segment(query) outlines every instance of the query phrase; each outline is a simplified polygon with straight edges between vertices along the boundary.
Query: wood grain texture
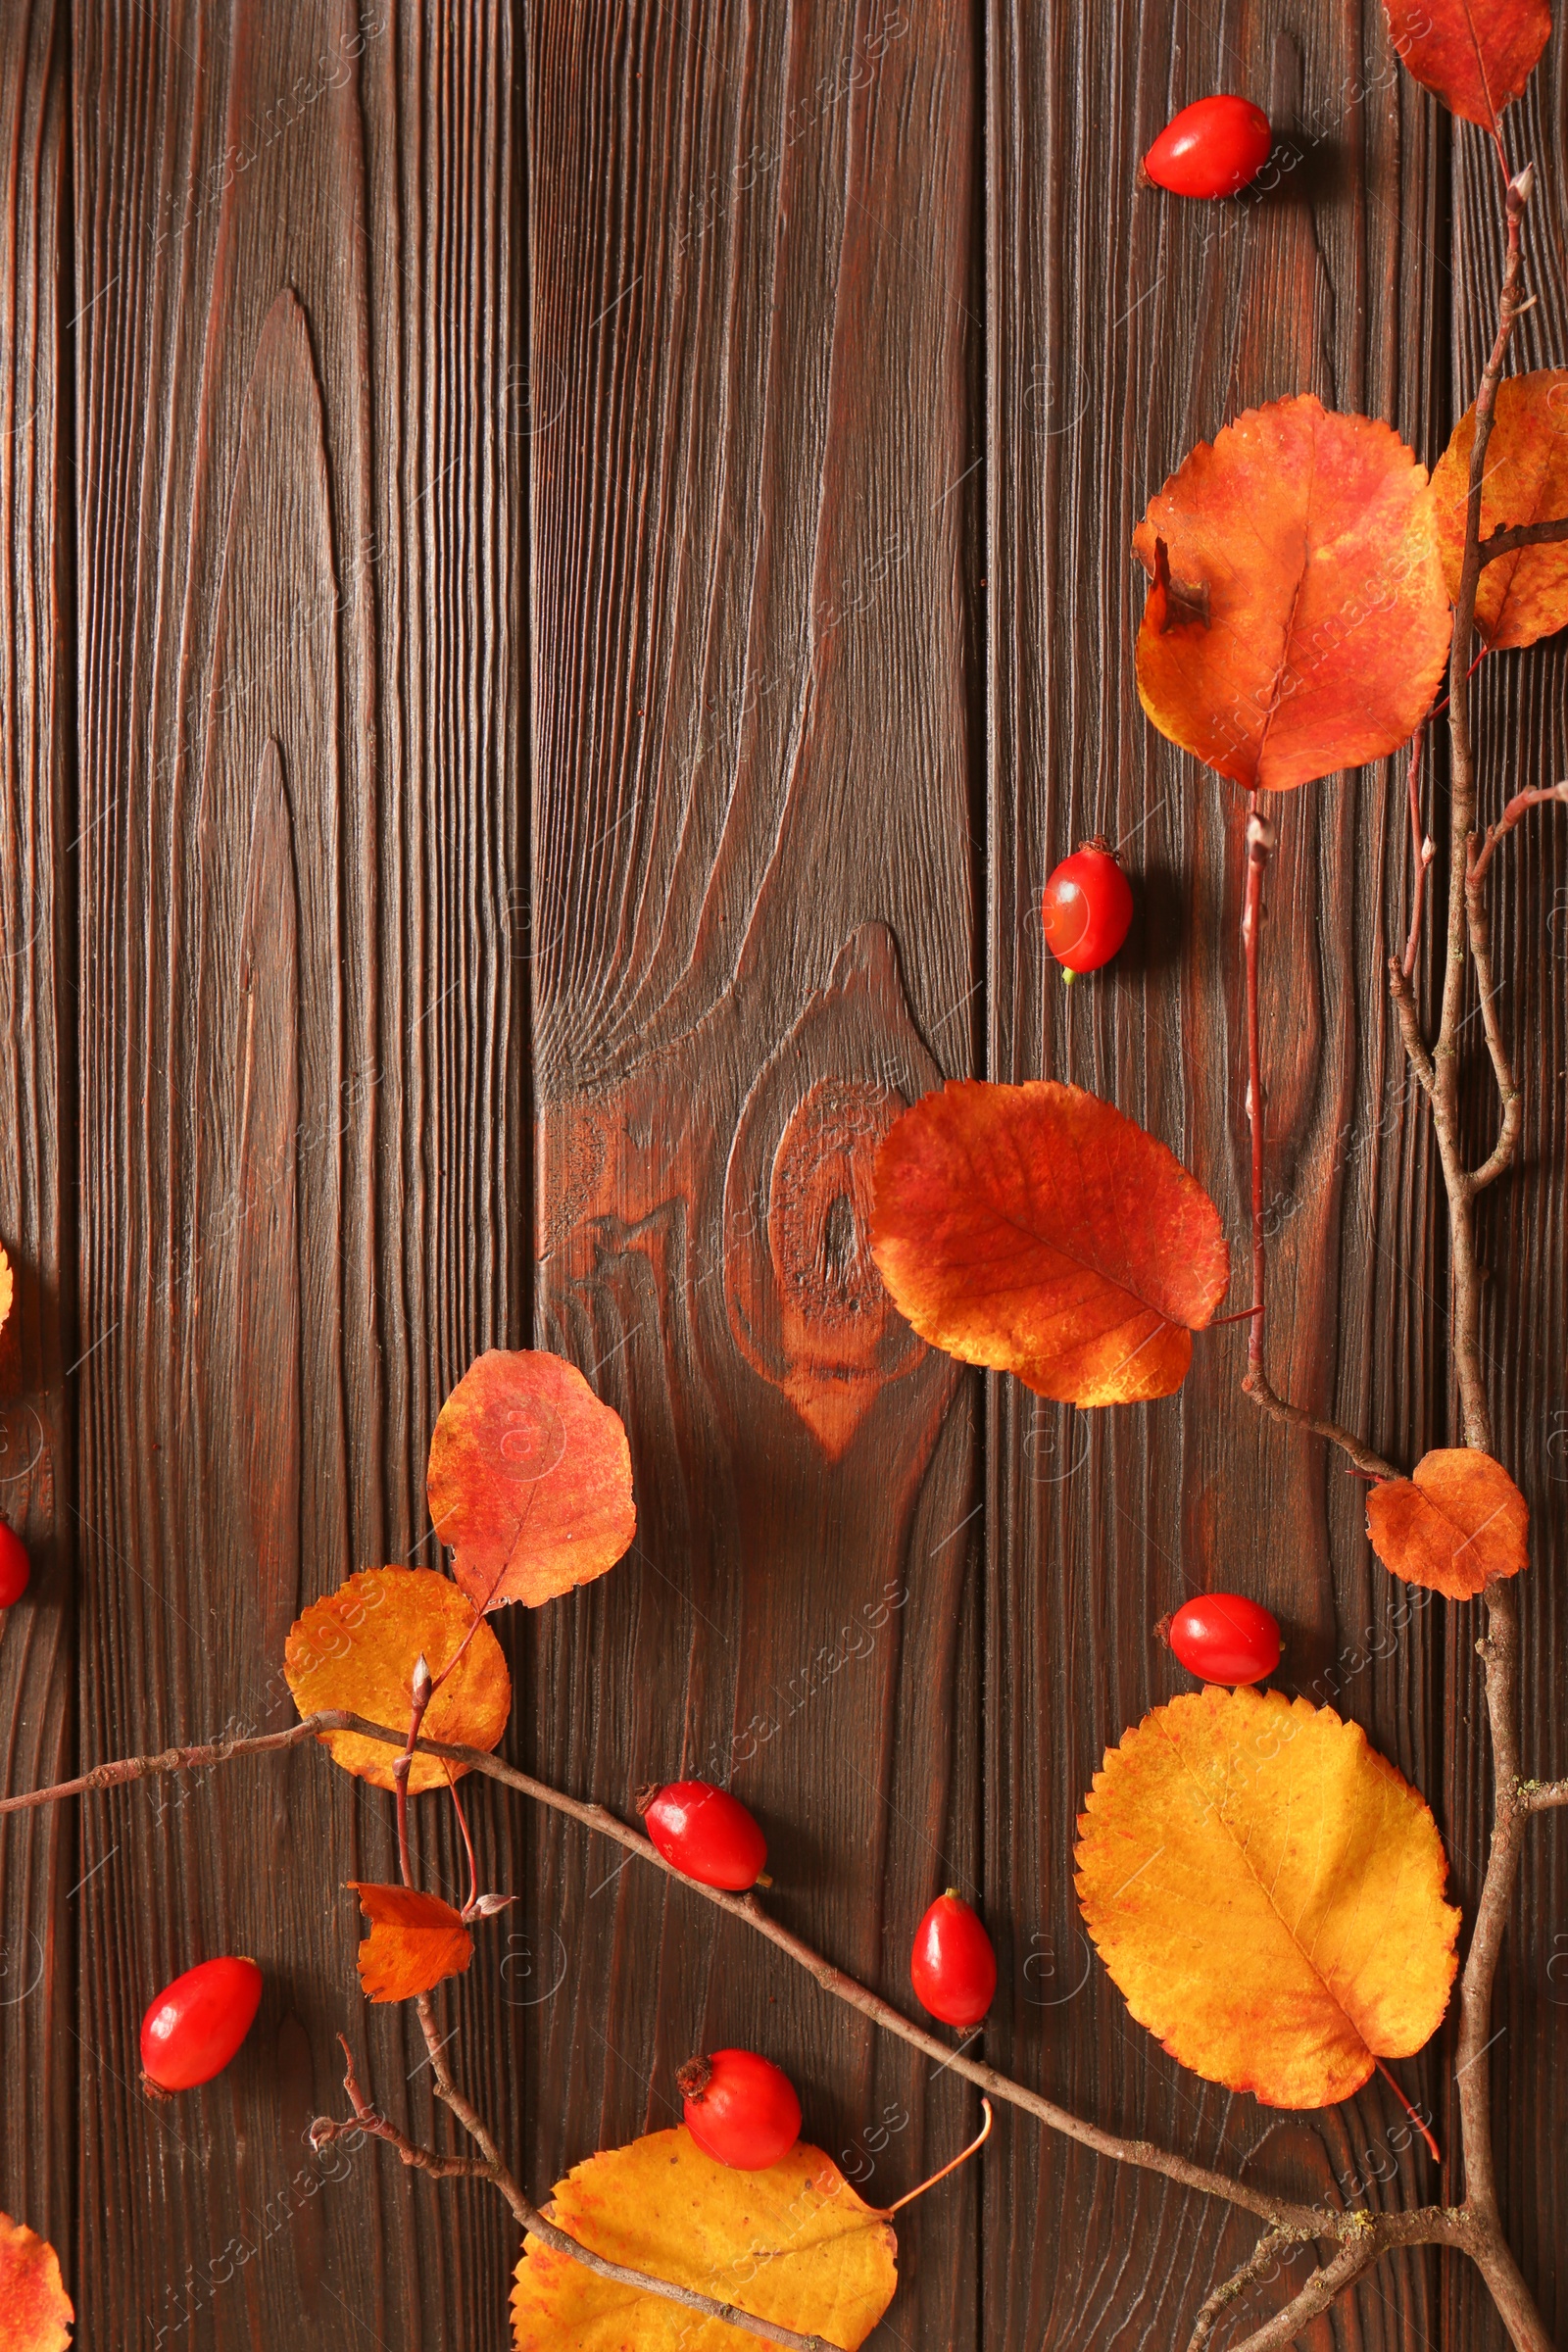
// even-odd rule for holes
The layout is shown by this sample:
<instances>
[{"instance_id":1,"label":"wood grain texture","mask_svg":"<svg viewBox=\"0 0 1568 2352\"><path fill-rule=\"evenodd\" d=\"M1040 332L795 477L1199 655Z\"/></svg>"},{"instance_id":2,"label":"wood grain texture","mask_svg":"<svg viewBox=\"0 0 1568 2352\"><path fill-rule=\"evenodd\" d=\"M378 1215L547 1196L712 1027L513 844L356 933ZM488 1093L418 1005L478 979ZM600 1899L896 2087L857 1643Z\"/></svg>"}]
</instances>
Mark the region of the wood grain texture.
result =
<instances>
[{"instance_id":1,"label":"wood grain texture","mask_svg":"<svg viewBox=\"0 0 1568 2352\"><path fill-rule=\"evenodd\" d=\"M70 1058L71 918L66 879L71 832L70 545L61 511L69 501L70 408L60 362L69 314L69 165L65 22L52 4L8 9L0 19L0 1234L16 1277L13 1310L0 1339L0 1515L27 1544L31 1583L22 1605L0 1615L0 1700L6 1787L33 1785L74 1768L74 1517L69 1372L73 1151ZM0 1858L0 2207L70 2253L77 2194L69 2123L75 2070L69 1903L78 1875L79 1825L67 1817L5 1825Z\"/></svg>"},{"instance_id":2,"label":"wood grain texture","mask_svg":"<svg viewBox=\"0 0 1568 2352\"><path fill-rule=\"evenodd\" d=\"M1287 1686L1338 1703L1433 1797L1470 1903L1485 1834L1471 1616L1438 1602L1405 1613L1364 1542L1361 1486L1245 1405L1241 1326L1205 1337L1178 1399L1077 1416L922 1349L889 1307L865 1247L873 1153L901 1104L952 1073L1068 1077L1109 1096L1181 1152L1244 1237L1239 799L1149 730L1133 690L1134 522L1170 468L1239 409L1298 388L1392 420L1430 462L1474 385L1495 282L1496 183L1482 141L1400 76L1376 0L1126 0L586 7L564 0L103 0L64 20L37 0L0 13L0 1232L23 1279L0 1353L0 1508L34 1544L35 1590L0 1637L8 1787L136 1748L290 1719L279 1647L296 1609L365 1564L441 1556L425 1533L423 1451L444 1391L486 1345L559 1348L627 1418L640 1510L635 1550L599 1583L502 1630L515 1674L514 1758L622 1811L641 1783L695 1772L733 1785L764 1822L778 1916L906 2007L909 1934L944 1884L982 1905L1003 1965L985 2054L1091 2116L1313 2198L1456 2193L1457 2168L1385 2153L1396 2111L1380 2086L1324 2115L1276 2116L1184 2075L1128 2017L1081 1934L1070 1883L1074 1815L1104 1745L1181 1680L1149 1629L1191 1589L1235 1583L1284 1618ZM60 2244L85 2345L502 2349L515 2232L496 2197L417 2181L373 2148L321 2168L300 2143L313 2112L342 2107L333 2033L346 2026L388 2111L440 2145L420 2041L360 2000L349 1878L392 1875L389 1807L305 1753L6 1826L0 1852L0 2201ZM534 2196L591 2150L672 2120L674 2068L697 2047L748 2042L790 2068L814 2136L874 2200L897 2196L969 2135L975 2103L667 1883L474 1788L482 1879L520 1897L444 2001L467 2082ZM1408 886L1400 760L1294 795L1282 808L1264 949L1274 1376L1407 1462L1447 1433L1443 1223L1380 973ZM901 2290L875 2345L1180 2352L1203 2292L1251 2243L1222 2212L1002 2119L983 2160L899 2219ZM1529 1762L1567 1770L1568 821L1544 812L1496 860L1496 943L1530 1080L1525 1170L1482 1215L1500 1449L1530 1497L1537 1553L1523 1585ZM1512 2238L1559 2335L1568 2332L1568 1852L1538 1824L1497 1999L1499 2152ZM209 2091L155 2111L136 2088L135 2030L155 1986L211 1950L252 1950L270 1985L251 2042ZM1217 208L1137 191L1134 161L1175 107L1214 86L1262 98L1290 145L1267 186ZM1305 2340L1368 2352L1494 2352L1501 2338L1469 2273L1422 2255L1388 2263ZM1507 130L1539 167L1521 365L1568 352L1568 70L1559 33ZM1042 952L1038 891L1054 859L1098 828L1125 844L1140 906L1130 950L1068 997ZM1568 767L1561 647L1490 662L1479 702L1486 794ZM1448 2034L1399 2076L1455 2136ZM434 1799L415 1824L433 1884L457 1886L457 1841ZM1284 2296L1292 2265L1215 2341Z\"/></svg>"},{"instance_id":3,"label":"wood grain texture","mask_svg":"<svg viewBox=\"0 0 1568 2352\"><path fill-rule=\"evenodd\" d=\"M74 49L78 416L81 1079L81 1746L94 1758L221 1726L289 1720L281 1639L298 1608L363 1566L416 1555L426 1533L422 1462L438 1400L476 1350L508 1333L525 1276L509 1217L519 1134L510 914L516 858L518 440L512 420L514 59L507 12L323 5L84 9ZM343 2106L334 2032L349 2029L389 2110L437 2137L419 2037L364 2011L353 1967L360 1923L344 1880L394 1875L390 1807L304 1752L284 1765L119 1799L88 1820L77 1949L80 2230L71 2270L85 2340L212 2346L500 2343L514 2233L499 2200L464 2193L449 2212L376 2150L323 2169L301 2142L311 2115ZM262 2017L235 2065L209 2091L155 2112L136 2090L135 2032L150 1993L198 1956L249 1950L268 1975ZM455 2064L492 2084L496 2127L516 2144L511 2022L495 1969L456 1996L467 2031ZM508 1886L521 1869L514 1822L475 1805L487 1882ZM416 1842L438 1885L458 1884L453 1828L431 1799L416 1807Z\"/></svg>"},{"instance_id":4,"label":"wood grain texture","mask_svg":"<svg viewBox=\"0 0 1568 2352\"><path fill-rule=\"evenodd\" d=\"M540 1099L540 1339L576 1360L629 1422L641 1524L628 1560L538 1621L531 1740L542 1770L624 1808L638 1784L692 1772L734 1785L765 1826L778 1915L900 1999L913 1925L945 1882L976 1889L973 1621L964 1601L975 1528L973 1393L892 1316L867 1254L870 1161L899 1105L969 1060L974 1003L967 577L980 321L972 303L975 27L967 8L598 13L544 5L530 23L533 368L561 405L533 446L535 1080ZM549 2172L675 2116L674 2070L695 2048L739 2042L772 2054L799 2083L808 2129L875 2198L892 2197L963 2143L975 2107L683 1898L555 1827L541 1834L533 1891L567 1959L564 1983L537 2015L534 2145ZM969 2175L900 2221L902 2293L877 2343L977 2341L974 2179Z\"/></svg>"},{"instance_id":5,"label":"wood grain texture","mask_svg":"<svg viewBox=\"0 0 1568 2352\"><path fill-rule=\"evenodd\" d=\"M1179 1151L1219 1200L1235 1243L1246 1235L1240 798L1153 734L1138 710L1130 654L1144 591L1127 547L1145 502L1189 449L1242 409L1298 389L1393 420L1430 463L1469 392L1494 284L1494 243L1446 241L1473 158L1396 68L1380 12L1175 4L1062 15L990 9L989 197L992 712L991 1067L996 1077L1069 1076L1116 1099ZM1079 1933L1070 1878L1075 1810L1105 1745L1184 1679L1149 1629L1191 1591L1231 1585L1267 1600L1287 1628L1284 1685L1339 1704L1431 1795L1448 1836L1459 1891L1473 1900L1483 1823L1474 1679L1455 1670L1475 1629L1434 1607L1400 1628L1402 1592L1369 1559L1359 1487L1324 1449L1263 1423L1240 1396L1241 1326L1201 1342L1181 1397L1133 1415L1074 1416L999 1386L992 1418L986 1814L988 1893L1012 1936L1004 1981L1011 2063L1080 2109L1305 2196L1340 2201L1362 2174L1374 2197L1413 2202L1441 2185L1423 2155L1385 2153L1396 2111L1381 2085L1323 2115L1277 2116L1185 2076L1128 2018ZM1264 944L1272 1370L1285 1392L1366 1432L1382 1450L1411 1461L1444 1431L1445 1276L1426 1126L1410 1095L1381 978L1407 886L1399 760L1282 801ZM1221 2212L1014 2132L988 2172L987 2343L1182 2345L1200 2298L1251 2243ZM1134 188L1132 162L1177 106L1216 86L1265 99L1290 160L1238 204L1188 205ZM1054 861L1095 829L1126 845L1141 905L1143 951L1066 998L1042 952L1035 894ZM1455 2265L1388 2263L1310 2338L1359 2346L1493 2343L1499 2330ZM1521 1275L1560 1256L1560 1188L1540 1174L1499 1208L1516 1265L1494 1286L1497 1377L1513 1380L1555 1331L1557 1274L1529 1291ZM1550 2310L1559 2290L1543 2201L1562 2138L1555 2081L1542 2102L1512 2093L1505 2173L1516 2240ZM1542 1542L1532 1576L1532 1707L1538 1724L1560 1712L1564 1663L1550 1597L1562 1525L1538 1438L1530 1486ZM1526 2003L1540 2032L1552 1861L1539 1855L1497 2019L1522 2054ZM1454 2149L1446 2033L1400 2077L1439 2110L1446 2148ZM1239 2335L1305 2275L1299 2263L1257 2289L1216 2341ZM1560 760L1539 702L1517 714L1525 761ZM1548 993L1548 886L1522 913ZM1561 1083L1537 1095L1543 1142L1560 1149ZM1443 356L1455 322L1466 354L1453 379Z\"/></svg>"}]
</instances>

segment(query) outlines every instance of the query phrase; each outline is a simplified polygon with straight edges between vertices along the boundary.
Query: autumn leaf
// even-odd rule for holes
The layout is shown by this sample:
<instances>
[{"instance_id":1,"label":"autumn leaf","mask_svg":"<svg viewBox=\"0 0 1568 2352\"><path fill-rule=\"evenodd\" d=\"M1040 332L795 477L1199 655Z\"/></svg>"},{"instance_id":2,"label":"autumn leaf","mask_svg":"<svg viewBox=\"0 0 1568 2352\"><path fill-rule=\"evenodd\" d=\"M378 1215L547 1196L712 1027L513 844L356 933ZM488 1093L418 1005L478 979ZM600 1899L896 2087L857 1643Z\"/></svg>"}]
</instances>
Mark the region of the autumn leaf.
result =
<instances>
[{"instance_id":1,"label":"autumn leaf","mask_svg":"<svg viewBox=\"0 0 1568 2352\"><path fill-rule=\"evenodd\" d=\"M1380 2058L1407 2056L1423 2047L1446 2012L1460 1915L1443 1900L1446 1859L1429 1807L1353 1723L1274 1690L1206 1689L1158 1707L1107 1753L1080 1818L1078 1895L1089 1930L1134 2017L1159 2036L1170 2053L1201 2076L1279 2107L1317 2107L1351 2095Z\"/></svg>"},{"instance_id":2,"label":"autumn leaf","mask_svg":"<svg viewBox=\"0 0 1568 2352\"><path fill-rule=\"evenodd\" d=\"M451 1580L436 1571L390 1566L354 1575L339 1591L309 1606L291 1629L285 1647L285 1676L302 1717L321 1710L346 1710L394 1730L408 1729L414 1666L421 1653L438 1684L422 1720L421 1737L492 1750L504 1733L511 1707L511 1677L496 1636ZM384 1788L393 1789L396 1749L358 1735L332 1731L319 1736L340 1767ZM468 1768L416 1755L409 1774L409 1793L444 1786Z\"/></svg>"},{"instance_id":3,"label":"autumn leaf","mask_svg":"<svg viewBox=\"0 0 1568 2352\"><path fill-rule=\"evenodd\" d=\"M1521 93L1549 36L1551 20L1547 0L1384 0L1395 50L1414 78L1435 93L1453 113L1495 133L1501 111Z\"/></svg>"},{"instance_id":4,"label":"autumn leaf","mask_svg":"<svg viewBox=\"0 0 1568 2352\"><path fill-rule=\"evenodd\" d=\"M480 1356L446 1399L437 1421L429 1452L426 1495L440 1540L455 1549L454 1572L460 1584L487 1609L515 1600L534 1607L605 1573L626 1552L635 1531L629 1448L620 1416L598 1398L578 1369L549 1351L490 1351Z\"/></svg>"},{"instance_id":5,"label":"autumn leaf","mask_svg":"<svg viewBox=\"0 0 1568 2352\"><path fill-rule=\"evenodd\" d=\"M1371 1488L1367 1501L1368 1532L1379 1560L1402 1580L1461 1599L1476 1596L1494 1579L1515 1575L1527 1564L1528 1506L1522 1494L1502 1466L1488 1454L1471 1447L1430 1450L1416 1466L1411 1479L1391 1480Z\"/></svg>"},{"instance_id":6,"label":"autumn leaf","mask_svg":"<svg viewBox=\"0 0 1568 2352\"><path fill-rule=\"evenodd\" d=\"M54 2248L31 2230L0 2212L0 2341L8 2352L69 2352L74 2307L64 2288L59 2261Z\"/></svg>"},{"instance_id":7,"label":"autumn leaf","mask_svg":"<svg viewBox=\"0 0 1568 2352\"><path fill-rule=\"evenodd\" d=\"M394 2002L411 1998L468 1969L473 1941L458 1911L439 1897L401 1886L348 1882L371 1927L369 1936L358 1946L358 1969L364 1993L372 2002Z\"/></svg>"},{"instance_id":8,"label":"autumn leaf","mask_svg":"<svg viewBox=\"0 0 1568 2352\"><path fill-rule=\"evenodd\" d=\"M1568 516L1568 369L1544 369L1503 379L1497 388L1494 423L1486 454L1481 525L1483 539L1494 530ZM1568 624L1568 541L1518 550L1494 560L1480 572L1475 622L1492 650L1525 647ZM1441 556L1449 596L1457 596L1462 560L1475 420L1473 406L1463 416L1434 472L1432 486Z\"/></svg>"},{"instance_id":9,"label":"autumn leaf","mask_svg":"<svg viewBox=\"0 0 1568 2352\"><path fill-rule=\"evenodd\" d=\"M1012 1086L964 1081L922 1098L890 1129L876 1159L872 1252L894 1301L921 1338L965 1361L1013 1371L1038 1394L1086 1407L1158 1397L1178 1388L1191 1361L1191 1331L1208 1323L1229 1280L1229 1256L1217 1210L1202 1188L1166 1148L1110 1105L1081 1089L1049 1081Z\"/></svg>"},{"instance_id":10,"label":"autumn leaf","mask_svg":"<svg viewBox=\"0 0 1568 2352\"><path fill-rule=\"evenodd\" d=\"M739 2172L710 2159L682 2127L651 2134L579 2164L557 2187L545 2217L605 2257L855 2352L885 2313L897 2285L895 2231L886 2217L864 2204L828 2156L803 2142L765 2172ZM516 2352L726 2352L762 2340L658 2296L640 2295L600 2278L531 2235L519 2260L512 2308Z\"/></svg>"},{"instance_id":11,"label":"autumn leaf","mask_svg":"<svg viewBox=\"0 0 1568 2352\"><path fill-rule=\"evenodd\" d=\"M1407 739L1431 703L1446 658L1451 623L1438 557L1430 490L1423 467L1388 425L1329 412L1307 394L1243 414L1210 444L1200 444L1152 501L1134 537L1134 549L1153 579L1136 644L1137 679L1145 711L1166 736L1247 789L1283 790L1377 759Z\"/></svg>"},{"instance_id":12,"label":"autumn leaf","mask_svg":"<svg viewBox=\"0 0 1568 2352\"><path fill-rule=\"evenodd\" d=\"M14 1279L11 1266L3 1246L0 1246L0 1329L3 1329L12 1309L14 1298Z\"/></svg>"}]
</instances>

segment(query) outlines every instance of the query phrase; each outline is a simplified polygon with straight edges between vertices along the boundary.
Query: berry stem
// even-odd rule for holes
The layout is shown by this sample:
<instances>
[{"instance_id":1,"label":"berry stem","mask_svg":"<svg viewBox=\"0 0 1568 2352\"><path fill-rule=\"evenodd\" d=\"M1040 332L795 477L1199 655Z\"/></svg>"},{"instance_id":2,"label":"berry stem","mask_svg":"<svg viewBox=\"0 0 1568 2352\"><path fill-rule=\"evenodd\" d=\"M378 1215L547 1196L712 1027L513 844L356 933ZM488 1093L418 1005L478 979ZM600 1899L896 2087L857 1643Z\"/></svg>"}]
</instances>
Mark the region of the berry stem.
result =
<instances>
[{"instance_id":1,"label":"berry stem","mask_svg":"<svg viewBox=\"0 0 1568 2352\"><path fill-rule=\"evenodd\" d=\"M903 2209L954 2173L982 2147L991 2134L995 2120L990 2099L982 2096L983 2123L979 2133L959 2154L918 2185L894 2202L887 2210L890 2215Z\"/></svg>"},{"instance_id":2,"label":"berry stem","mask_svg":"<svg viewBox=\"0 0 1568 2352\"><path fill-rule=\"evenodd\" d=\"M1384 2060L1380 2057L1375 2060L1377 2069L1394 2092L1411 2124L1421 2135L1435 2162L1442 2163L1441 2149L1433 2132L1407 2097Z\"/></svg>"}]
</instances>

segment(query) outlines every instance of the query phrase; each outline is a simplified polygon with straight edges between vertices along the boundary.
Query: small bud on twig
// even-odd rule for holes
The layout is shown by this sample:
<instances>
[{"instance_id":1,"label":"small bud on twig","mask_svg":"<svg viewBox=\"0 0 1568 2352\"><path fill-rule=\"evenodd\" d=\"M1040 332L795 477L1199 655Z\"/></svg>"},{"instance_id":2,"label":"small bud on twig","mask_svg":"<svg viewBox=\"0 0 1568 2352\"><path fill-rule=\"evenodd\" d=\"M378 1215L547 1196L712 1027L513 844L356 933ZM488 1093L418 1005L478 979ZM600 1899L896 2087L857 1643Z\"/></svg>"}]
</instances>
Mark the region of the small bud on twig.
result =
<instances>
[{"instance_id":1,"label":"small bud on twig","mask_svg":"<svg viewBox=\"0 0 1568 2352\"><path fill-rule=\"evenodd\" d=\"M412 1677L412 1695L415 1705L422 1707L428 1703L433 1687L433 1680L429 1666L421 1650L416 1660Z\"/></svg>"},{"instance_id":2,"label":"small bud on twig","mask_svg":"<svg viewBox=\"0 0 1568 2352\"><path fill-rule=\"evenodd\" d=\"M1251 854L1271 855L1276 845L1276 834L1273 822L1254 812L1249 818L1246 837L1248 850Z\"/></svg>"},{"instance_id":3,"label":"small bud on twig","mask_svg":"<svg viewBox=\"0 0 1568 2352\"><path fill-rule=\"evenodd\" d=\"M481 1918L491 1918L518 1899L514 1894L485 1893L477 1897L467 1908L466 1915Z\"/></svg>"},{"instance_id":4,"label":"small bud on twig","mask_svg":"<svg viewBox=\"0 0 1568 2352\"><path fill-rule=\"evenodd\" d=\"M1508 187L1508 199L1511 209L1522 209L1529 201L1534 191L1536 173L1533 161L1526 164L1512 178Z\"/></svg>"}]
</instances>

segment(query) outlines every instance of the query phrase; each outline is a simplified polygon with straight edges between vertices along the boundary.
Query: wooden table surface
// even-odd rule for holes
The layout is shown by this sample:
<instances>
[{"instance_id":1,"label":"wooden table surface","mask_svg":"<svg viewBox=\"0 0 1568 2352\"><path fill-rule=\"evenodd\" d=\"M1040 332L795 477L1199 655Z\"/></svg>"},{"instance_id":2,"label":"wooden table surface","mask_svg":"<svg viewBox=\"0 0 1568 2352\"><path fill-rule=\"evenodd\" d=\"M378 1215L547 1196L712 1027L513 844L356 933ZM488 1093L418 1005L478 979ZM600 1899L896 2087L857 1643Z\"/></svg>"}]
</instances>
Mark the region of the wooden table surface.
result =
<instances>
[{"instance_id":1,"label":"wooden table surface","mask_svg":"<svg viewBox=\"0 0 1568 2352\"><path fill-rule=\"evenodd\" d=\"M1239 796L1152 732L1134 694L1132 525L1170 467L1239 409L1298 389L1391 419L1430 462L1473 386L1494 294L1497 188L1482 143L1399 74L1377 0L535 0L9 1L0 14L0 1229L21 1285L0 1356L0 1506L33 1547L35 1584L0 1641L6 1785L23 1788L104 1757L292 1719L279 1653L298 1607L368 1562L430 1560L422 1460L441 1396L481 1348L544 1344L573 1358L629 1424L641 1520L633 1554L597 1585L503 1630L519 1700L506 1753L624 1812L638 1784L691 1770L732 1780L768 1830L778 1916L905 2005L911 1928L944 1884L982 1905L1002 1959L986 2055L1089 2116L1308 2197L1429 2198L1437 2168L1386 2152L1390 2094L1284 2116L1184 2074L1130 2018L1078 1928L1069 1860L1076 1809L1105 1744L1184 1680L1149 1630L1189 1589L1239 1584L1285 1620L1287 1690L1320 1679L1434 1801L1468 1903L1485 1825L1471 1618L1439 1602L1397 1632L1354 1480L1240 1398L1241 1327L1203 1343L1179 1398L1082 1416L920 1349L884 1298L866 1249L871 1155L900 1103L949 1074L1069 1077L1113 1098L1189 1160L1243 1236ZM371 2146L325 2178L301 2134L341 2103L335 2032L350 2031L390 2112L437 2132L413 2021L361 2003L348 1878L391 1875L389 1806L308 1752L8 1821L0 1844L0 2203L57 2242L86 2347L499 2349L516 2232L483 2185L431 2186ZM977 2121L973 2093L859 2021L697 1899L486 1786L472 1800L485 1881L520 1894L456 1995L462 2069L535 2195L589 2152L673 2119L673 2069L697 2045L754 2042L791 2069L814 2137L885 2201L956 2150ZM1447 1429L1445 1261L1426 1119L1411 1100L1379 975L1405 903L1401 765L1389 762L1282 805L1265 981L1276 1374L1407 1462ZM901 2220L901 2286L876 2351L1179 2352L1203 2292L1251 2243L1227 2211L1002 2117L985 2156ZM1524 1592L1526 1720L1541 1771L1568 1766L1567 828L1544 825L1498 871L1500 956L1530 1081L1525 1168L1482 1212L1500 1449L1529 1494L1539 1542ZM1568 1843L1546 1824L1532 1845L1495 2008L1500 2164L1512 2240L1559 2336L1568 2329ZM153 1989L207 1949L254 1952L269 1980L257 2031L217 2085L157 2110L137 2090L136 2027ZM1207 208L1137 190L1135 160L1177 104L1218 86L1267 103L1293 164L1262 199ZM1468 2271L1422 2254L1387 2261L1309 2341L1376 2352L1492 2352L1502 2338ZM1042 950L1038 890L1054 859L1096 829L1126 847L1140 912L1115 969L1067 993ZM1511 120L1539 169L1520 365L1568 355L1564 38ZM1486 683L1492 782L1565 772L1562 645ZM1400 2074L1454 2144L1451 2027Z\"/></svg>"}]
</instances>

